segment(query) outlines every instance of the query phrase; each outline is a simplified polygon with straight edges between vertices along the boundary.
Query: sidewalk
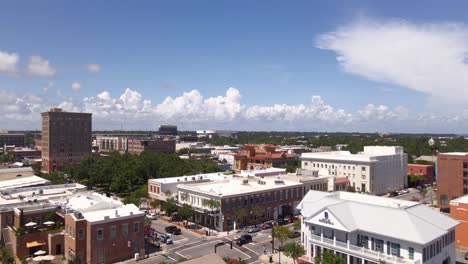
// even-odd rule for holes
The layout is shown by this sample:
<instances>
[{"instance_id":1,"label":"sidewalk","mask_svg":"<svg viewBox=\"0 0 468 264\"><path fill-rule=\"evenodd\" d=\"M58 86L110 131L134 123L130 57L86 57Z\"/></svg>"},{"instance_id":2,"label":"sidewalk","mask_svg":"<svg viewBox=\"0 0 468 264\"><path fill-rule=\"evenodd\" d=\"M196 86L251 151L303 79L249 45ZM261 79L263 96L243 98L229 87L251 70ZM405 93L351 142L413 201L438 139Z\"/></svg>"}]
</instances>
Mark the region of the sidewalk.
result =
<instances>
[{"instance_id":1,"label":"sidewalk","mask_svg":"<svg viewBox=\"0 0 468 264\"><path fill-rule=\"evenodd\" d=\"M286 256L282 253L281 254L281 259L280 257L281 263L279 260L279 254L276 252L277 253L273 254L273 263L278 264L276 263L287 264L294 264L294 263L293 259ZM259 256L259 260L263 263L270 263L269 260L269 255L266 255L264 254Z\"/></svg>"}]
</instances>

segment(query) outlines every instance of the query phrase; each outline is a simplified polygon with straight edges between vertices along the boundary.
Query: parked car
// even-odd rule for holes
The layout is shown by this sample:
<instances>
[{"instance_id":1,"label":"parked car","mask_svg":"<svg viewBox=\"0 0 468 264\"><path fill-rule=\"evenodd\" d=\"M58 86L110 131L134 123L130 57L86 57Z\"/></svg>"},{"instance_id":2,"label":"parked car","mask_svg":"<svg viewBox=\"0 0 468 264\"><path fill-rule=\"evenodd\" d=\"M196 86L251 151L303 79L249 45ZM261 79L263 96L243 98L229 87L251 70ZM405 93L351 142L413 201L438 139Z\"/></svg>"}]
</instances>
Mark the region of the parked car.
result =
<instances>
[{"instance_id":1,"label":"parked car","mask_svg":"<svg viewBox=\"0 0 468 264\"><path fill-rule=\"evenodd\" d=\"M287 218L287 222L289 223L293 223L294 222L297 220L298 220L298 218L294 216L290 216L292 217Z\"/></svg>"},{"instance_id":2,"label":"parked car","mask_svg":"<svg viewBox=\"0 0 468 264\"><path fill-rule=\"evenodd\" d=\"M253 233L258 232L261 230L260 227L256 226L251 226L247 228L247 232L249 233Z\"/></svg>"},{"instance_id":3,"label":"parked car","mask_svg":"<svg viewBox=\"0 0 468 264\"><path fill-rule=\"evenodd\" d=\"M179 222L183 219L178 215L172 215L169 220L169 222Z\"/></svg>"},{"instance_id":4,"label":"parked car","mask_svg":"<svg viewBox=\"0 0 468 264\"><path fill-rule=\"evenodd\" d=\"M251 242L252 242L252 236L247 234L244 234L246 235L242 235L239 239L237 239L236 243L240 246L245 245L243 244L247 244Z\"/></svg>"},{"instance_id":5,"label":"parked car","mask_svg":"<svg viewBox=\"0 0 468 264\"><path fill-rule=\"evenodd\" d=\"M406 194L411 192L407 189L403 189L405 190L402 190L398 193L401 194Z\"/></svg>"},{"instance_id":6,"label":"parked car","mask_svg":"<svg viewBox=\"0 0 468 264\"><path fill-rule=\"evenodd\" d=\"M154 213L150 213L146 214L146 216L147 218L152 220L156 220L158 219L158 215Z\"/></svg>"},{"instance_id":7,"label":"parked car","mask_svg":"<svg viewBox=\"0 0 468 264\"><path fill-rule=\"evenodd\" d=\"M399 195L398 192L394 191L392 193L391 191L388 195L388 197L395 197Z\"/></svg>"},{"instance_id":8,"label":"parked car","mask_svg":"<svg viewBox=\"0 0 468 264\"><path fill-rule=\"evenodd\" d=\"M273 227L273 223L271 222L267 222L263 224L262 223L261 229L264 230L269 229Z\"/></svg>"},{"instance_id":9,"label":"parked car","mask_svg":"<svg viewBox=\"0 0 468 264\"><path fill-rule=\"evenodd\" d=\"M171 244L173 244L173 241L170 235L166 234L162 234L164 235L160 235L159 238L162 242L168 245Z\"/></svg>"},{"instance_id":10,"label":"parked car","mask_svg":"<svg viewBox=\"0 0 468 264\"><path fill-rule=\"evenodd\" d=\"M283 218L279 218L277 221L278 226L279 225L283 225L287 224L287 220L286 222Z\"/></svg>"},{"instance_id":11,"label":"parked car","mask_svg":"<svg viewBox=\"0 0 468 264\"><path fill-rule=\"evenodd\" d=\"M169 226L165 227L165 231L168 233L175 235L177 235L181 234L181 229L176 226L172 225L173 226Z\"/></svg>"},{"instance_id":12,"label":"parked car","mask_svg":"<svg viewBox=\"0 0 468 264\"><path fill-rule=\"evenodd\" d=\"M301 236L301 233L297 231L295 231L291 232L288 236L290 238L296 238Z\"/></svg>"}]
</instances>

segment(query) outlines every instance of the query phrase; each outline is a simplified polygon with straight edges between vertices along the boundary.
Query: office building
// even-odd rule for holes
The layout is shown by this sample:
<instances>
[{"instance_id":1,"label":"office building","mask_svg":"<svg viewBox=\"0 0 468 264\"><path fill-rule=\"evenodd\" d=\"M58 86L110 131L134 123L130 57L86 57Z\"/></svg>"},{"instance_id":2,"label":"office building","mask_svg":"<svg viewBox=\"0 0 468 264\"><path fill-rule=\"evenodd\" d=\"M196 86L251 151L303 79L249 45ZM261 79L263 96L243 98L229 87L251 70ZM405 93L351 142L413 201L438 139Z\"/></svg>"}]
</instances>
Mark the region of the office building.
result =
<instances>
[{"instance_id":1,"label":"office building","mask_svg":"<svg viewBox=\"0 0 468 264\"><path fill-rule=\"evenodd\" d=\"M327 193L314 191L309 191L297 207L301 212L301 241L306 252L302 260L309 263L314 263L314 258L326 251L330 251L344 259L347 264L376 263L382 261L386 263L439 264L455 264L456 259L455 246L455 230L458 222L420 203L381 197L370 196L365 194L342 192Z\"/></svg>"},{"instance_id":2,"label":"office building","mask_svg":"<svg viewBox=\"0 0 468 264\"><path fill-rule=\"evenodd\" d=\"M177 136L178 130L176 125L160 125L158 130L158 134L161 136Z\"/></svg>"},{"instance_id":3,"label":"office building","mask_svg":"<svg viewBox=\"0 0 468 264\"><path fill-rule=\"evenodd\" d=\"M139 154L145 151L154 153L163 154L174 154L176 150L176 142L171 139L166 138L164 139L128 139L128 152L134 154Z\"/></svg>"},{"instance_id":4,"label":"office building","mask_svg":"<svg viewBox=\"0 0 468 264\"><path fill-rule=\"evenodd\" d=\"M236 173L240 173L241 170L249 170L262 169L274 167L279 168L285 168L290 165L295 165L297 161L297 155L288 153L287 151L277 151L277 146L269 144L261 145L247 144L242 147L242 151L234 155L234 164L233 169Z\"/></svg>"},{"instance_id":5,"label":"office building","mask_svg":"<svg viewBox=\"0 0 468 264\"><path fill-rule=\"evenodd\" d=\"M110 152L108 151L126 152L128 149L128 137L124 136L113 136L101 135L97 135L96 138L96 145L97 145L100 152Z\"/></svg>"},{"instance_id":6,"label":"office building","mask_svg":"<svg viewBox=\"0 0 468 264\"><path fill-rule=\"evenodd\" d=\"M365 146L363 152L356 154L352 154L348 151L337 151L314 153L303 153L301 156L301 173L306 175L307 171L316 172L320 175L327 175L335 177L344 177L348 179L352 188L359 192L365 192L377 195L381 195L393 191L401 190L407 186L407 154L403 152L403 147L387 146Z\"/></svg>"},{"instance_id":7,"label":"office building","mask_svg":"<svg viewBox=\"0 0 468 264\"><path fill-rule=\"evenodd\" d=\"M197 137L201 138L202 137L212 138L221 137L234 137L234 139L237 135L237 133L236 131L218 130L197 130L196 133L197 133Z\"/></svg>"},{"instance_id":8,"label":"office building","mask_svg":"<svg viewBox=\"0 0 468 264\"><path fill-rule=\"evenodd\" d=\"M92 122L92 113L82 113L64 112L59 108L54 108L49 111L42 113L42 171L48 173L56 170L61 164L68 164L79 163L83 157L91 153L92 135L91 136Z\"/></svg>"},{"instance_id":9,"label":"office building","mask_svg":"<svg viewBox=\"0 0 468 264\"><path fill-rule=\"evenodd\" d=\"M450 201L450 216L461 223L456 227L456 240L455 238L456 243L456 247L464 250L468 250L468 195L465 195L454 200Z\"/></svg>"},{"instance_id":10,"label":"office building","mask_svg":"<svg viewBox=\"0 0 468 264\"><path fill-rule=\"evenodd\" d=\"M22 133L10 133L7 131L0 131L0 147L8 146L23 147L25 146L25 135Z\"/></svg>"},{"instance_id":11,"label":"office building","mask_svg":"<svg viewBox=\"0 0 468 264\"><path fill-rule=\"evenodd\" d=\"M437 194L438 206L442 209L448 209L449 207L450 200L454 200L460 197L468 194L468 153L462 152L454 152L450 153L442 153L437 156Z\"/></svg>"}]
</instances>

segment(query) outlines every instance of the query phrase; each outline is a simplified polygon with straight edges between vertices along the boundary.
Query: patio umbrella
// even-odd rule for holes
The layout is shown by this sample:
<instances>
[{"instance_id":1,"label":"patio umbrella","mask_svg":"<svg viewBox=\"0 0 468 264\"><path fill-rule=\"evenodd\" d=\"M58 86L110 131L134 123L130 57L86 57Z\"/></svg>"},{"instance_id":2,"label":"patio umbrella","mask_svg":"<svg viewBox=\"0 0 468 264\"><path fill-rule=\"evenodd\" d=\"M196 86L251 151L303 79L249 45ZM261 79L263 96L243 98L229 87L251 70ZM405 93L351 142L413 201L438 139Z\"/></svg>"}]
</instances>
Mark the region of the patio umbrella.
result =
<instances>
[{"instance_id":1,"label":"patio umbrella","mask_svg":"<svg viewBox=\"0 0 468 264\"><path fill-rule=\"evenodd\" d=\"M45 255L47 256L42 256L42 260L47 261L51 261L55 259L55 256L51 255Z\"/></svg>"},{"instance_id":2,"label":"patio umbrella","mask_svg":"<svg viewBox=\"0 0 468 264\"><path fill-rule=\"evenodd\" d=\"M47 253L47 252L43 250L39 250L35 252L34 255L37 256L43 255Z\"/></svg>"},{"instance_id":3,"label":"patio umbrella","mask_svg":"<svg viewBox=\"0 0 468 264\"><path fill-rule=\"evenodd\" d=\"M32 227L37 225L37 223L33 222L28 222L28 223L24 225L27 227Z\"/></svg>"},{"instance_id":4,"label":"patio umbrella","mask_svg":"<svg viewBox=\"0 0 468 264\"><path fill-rule=\"evenodd\" d=\"M43 223L45 225L52 225L56 223L52 221L48 221Z\"/></svg>"},{"instance_id":5,"label":"patio umbrella","mask_svg":"<svg viewBox=\"0 0 468 264\"><path fill-rule=\"evenodd\" d=\"M43 261L44 256L38 256L36 257L35 257L31 260L36 261Z\"/></svg>"}]
</instances>

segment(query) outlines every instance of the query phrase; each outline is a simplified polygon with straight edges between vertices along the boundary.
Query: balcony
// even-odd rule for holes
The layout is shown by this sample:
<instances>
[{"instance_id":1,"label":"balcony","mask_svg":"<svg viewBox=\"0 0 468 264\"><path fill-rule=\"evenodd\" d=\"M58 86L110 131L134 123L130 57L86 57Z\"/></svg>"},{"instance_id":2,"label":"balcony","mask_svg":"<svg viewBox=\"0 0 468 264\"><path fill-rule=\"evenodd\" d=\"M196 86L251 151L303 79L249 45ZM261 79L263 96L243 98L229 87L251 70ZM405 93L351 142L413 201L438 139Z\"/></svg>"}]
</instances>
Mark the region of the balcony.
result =
<instances>
[{"instance_id":1,"label":"balcony","mask_svg":"<svg viewBox=\"0 0 468 264\"><path fill-rule=\"evenodd\" d=\"M355 256L370 260L378 263L381 259L387 263L410 264L421 264L420 260L415 261L395 256L388 255L383 253L374 251L366 248L353 245L343 242L312 234L310 238L310 242L316 244L323 246L327 248L333 249Z\"/></svg>"}]
</instances>

